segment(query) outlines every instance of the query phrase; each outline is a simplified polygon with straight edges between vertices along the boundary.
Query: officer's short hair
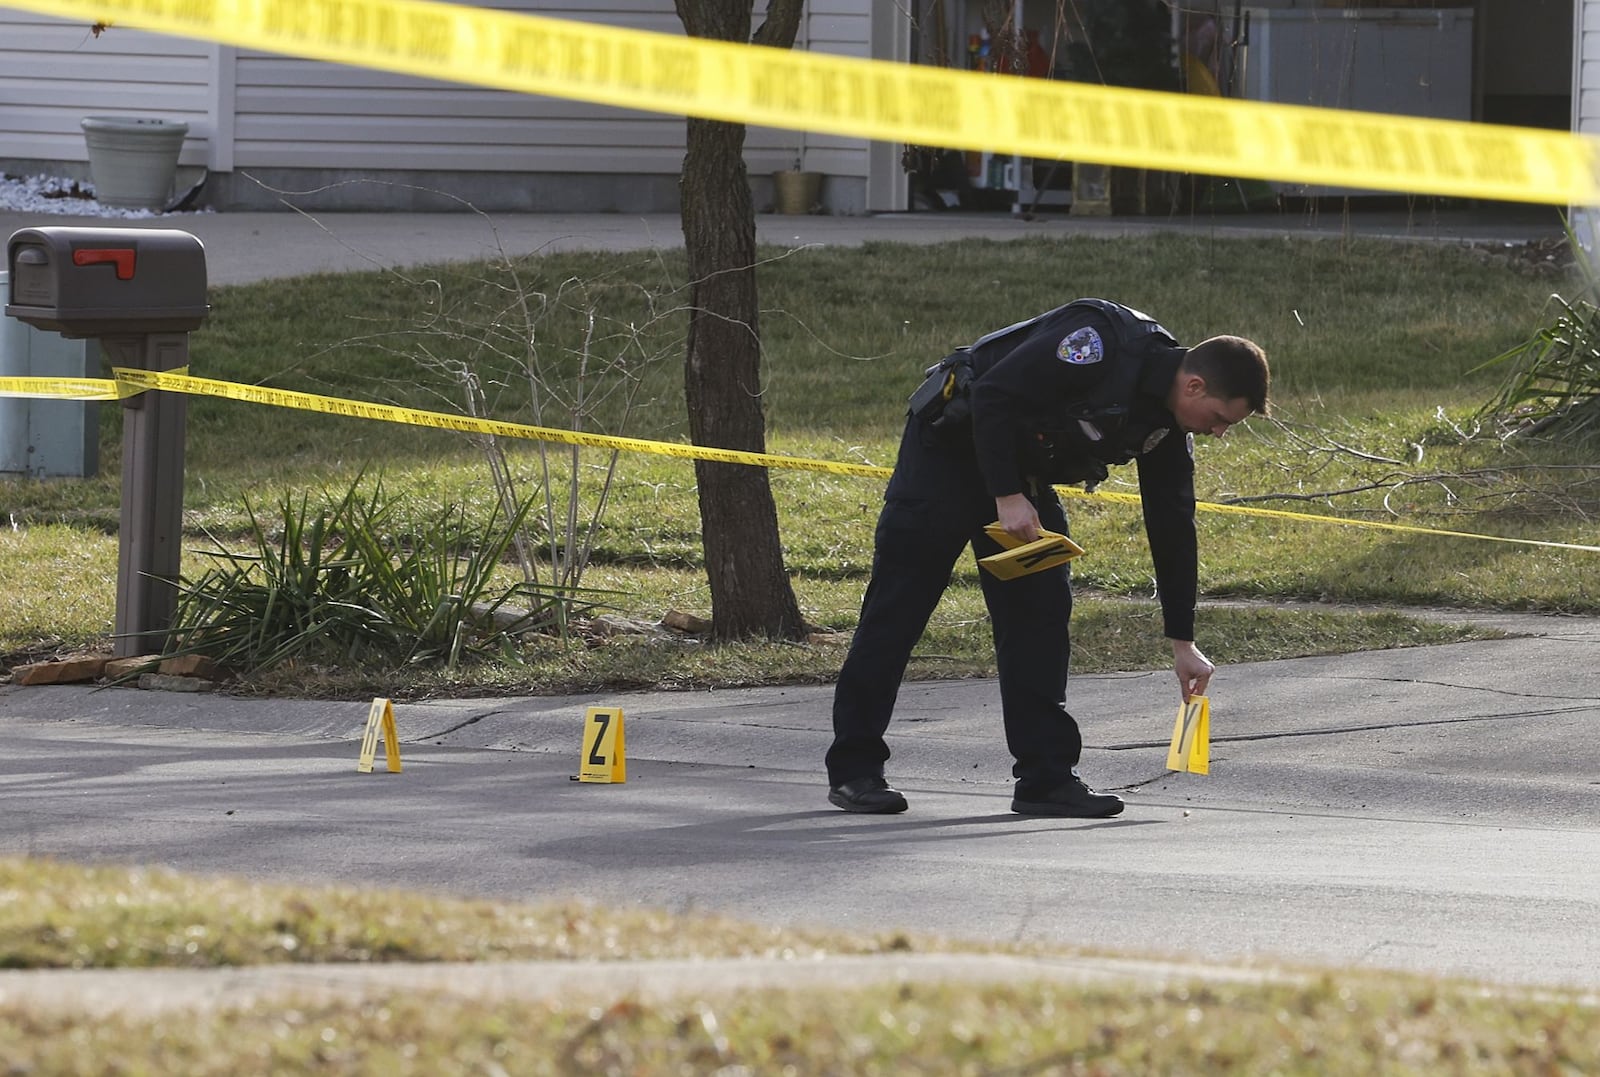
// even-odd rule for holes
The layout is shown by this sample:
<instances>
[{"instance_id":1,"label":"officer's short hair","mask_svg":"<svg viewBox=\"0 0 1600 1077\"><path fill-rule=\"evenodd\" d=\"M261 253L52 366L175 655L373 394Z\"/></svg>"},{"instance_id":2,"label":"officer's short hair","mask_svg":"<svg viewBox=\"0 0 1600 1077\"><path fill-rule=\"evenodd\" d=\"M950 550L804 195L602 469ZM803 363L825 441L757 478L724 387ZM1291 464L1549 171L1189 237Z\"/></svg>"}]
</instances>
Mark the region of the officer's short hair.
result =
<instances>
[{"instance_id":1,"label":"officer's short hair","mask_svg":"<svg viewBox=\"0 0 1600 1077\"><path fill-rule=\"evenodd\" d=\"M1265 415L1269 412L1268 398L1270 374L1266 353L1259 345L1245 338L1231 335L1219 335L1207 339L1189 349L1182 362L1181 370L1204 378L1208 395L1223 399L1245 398L1254 413Z\"/></svg>"}]
</instances>

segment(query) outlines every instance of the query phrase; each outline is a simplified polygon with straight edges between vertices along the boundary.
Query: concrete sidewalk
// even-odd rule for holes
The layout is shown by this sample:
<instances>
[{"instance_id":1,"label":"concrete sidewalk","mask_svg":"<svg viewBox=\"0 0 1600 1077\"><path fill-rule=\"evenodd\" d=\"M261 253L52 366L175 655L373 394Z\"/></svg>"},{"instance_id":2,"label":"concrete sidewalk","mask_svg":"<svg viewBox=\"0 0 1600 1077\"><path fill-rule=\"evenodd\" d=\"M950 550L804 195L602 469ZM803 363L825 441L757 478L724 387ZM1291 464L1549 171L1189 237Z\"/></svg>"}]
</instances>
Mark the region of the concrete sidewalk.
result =
<instances>
[{"instance_id":1,"label":"concrete sidewalk","mask_svg":"<svg viewBox=\"0 0 1600 1077\"><path fill-rule=\"evenodd\" d=\"M205 244L210 282L219 286L316 273L393 268L557 251L678 249L684 244L677 214L639 215L612 214L330 213L306 216L295 213L177 214L145 220L98 219L0 211L0 235L9 236L19 227L92 226L183 229L197 236ZM1043 215L1030 219L1007 213L926 212L852 217L757 215L758 242L783 247L818 245L856 246L870 242L927 244L960 239L1014 240L1023 238L1108 237L1175 232L1219 237L1356 236L1401 240L1511 244L1559 239L1563 233L1555 210L1544 207L1496 206L1491 208L1337 213L1317 211L1193 216L1105 218Z\"/></svg>"},{"instance_id":2,"label":"concrete sidewalk","mask_svg":"<svg viewBox=\"0 0 1600 1077\"><path fill-rule=\"evenodd\" d=\"M1041 982L1075 987L1128 984L1150 991L1196 983L1302 982L1308 976L1269 969L1235 968L1195 963L1098 956L1024 957L1000 954L935 953L852 956L626 961L518 961L463 963L335 965L267 965L243 968L0 971L0 1008L11 1006L35 1012L67 1012L100 1018L114 1015L143 1020L178 1011L210 1013L292 1003L299 1005L362 1001L422 993L467 1000L603 1005L625 998L647 1003L685 998L712 1000L759 990L824 990L846 983L855 988L904 983L922 986L942 982L979 986Z\"/></svg>"}]
</instances>

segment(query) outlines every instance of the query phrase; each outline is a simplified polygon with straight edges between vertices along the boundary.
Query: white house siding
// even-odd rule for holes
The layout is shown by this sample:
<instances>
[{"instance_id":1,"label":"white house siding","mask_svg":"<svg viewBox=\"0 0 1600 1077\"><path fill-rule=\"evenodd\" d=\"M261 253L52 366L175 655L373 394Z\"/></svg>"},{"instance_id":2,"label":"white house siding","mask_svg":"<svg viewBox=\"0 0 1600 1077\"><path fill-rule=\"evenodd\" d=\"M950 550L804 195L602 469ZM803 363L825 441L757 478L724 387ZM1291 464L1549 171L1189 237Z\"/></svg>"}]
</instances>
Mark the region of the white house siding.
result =
<instances>
[{"instance_id":1,"label":"white house siding","mask_svg":"<svg viewBox=\"0 0 1600 1077\"><path fill-rule=\"evenodd\" d=\"M661 209L674 207L684 145L684 117L523 95L115 28L96 38L81 24L0 10L0 161L80 162L86 157L78 120L89 114L151 115L187 121L192 129L181 163L211 168L206 199L225 209L276 205L273 188L321 192L300 204L328 208L447 206L449 199L417 193L418 187L449 192L488 209ZM760 200L772 171L792 166L798 151L807 168L829 174L828 202L847 211L859 211L865 198L869 143L864 140L751 127L746 156ZM672 0L480 0L483 6L581 22L682 34ZM811 0L798 46L855 57L871 55L871 0ZM382 183L345 184L365 176Z\"/></svg>"},{"instance_id":2,"label":"white house siding","mask_svg":"<svg viewBox=\"0 0 1600 1077\"><path fill-rule=\"evenodd\" d=\"M1575 18L1573 76L1573 130L1600 136L1600 0L1577 0Z\"/></svg>"},{"instance_id":3,"label":"white house siding","mask_svg":"<svg viewBox=\"0 0 1600 1077\"><path fill-rule=\"evenodd\" d=\"M682 160L683 118L623 110L598 105L491 90L254 51L240 51L235 77L235 162L237 167L586 173L676 171ZM477 5L596 24L598 34L607 25L681 34L672 5L658 0L612 0L602 7L487 0Z\"/></svg>"},{"instance_id":4,"label":"white house siding","mask_svg":"<svg viewBox=\"0 0 1600 1077\"><path fill-rule=\"evenodd\" d=\"M115 26L96 36L86 21L62 21L0 7L0 162L86 162L87 154L80 122L85 115L152 116L189 123L191 129L179 163L187 165L207 165L214 104L211 87L219 49L206 43L178 39Z\"/></svg>"},{"instance_id":5,"label":"white house siding","mask_svg":"<svg viewBox=\"0 0 1600 1077\"><path fill-rule=\"evenodd\" d=\"M798 157L802 168L832 176L866 178L866 140L813 132L785 131L751 126L747 143L750 149L747 158L753 171L759 164L777 168L791 168ZM806 14L795 48L821 53L868 59L870 46L869 0L812 0L806 6ZM764 151L773 147L774 157Z\"/></svg>"},{"instance_id":6,"label":"white house siding","mask_svg":"<svg viewBox=\"0 0 1600 1077\"><path fill-rule=\"evenodd\" d=\"M1574 131L1600 137L1600 0L1576 0L1574 15L1572 110L1572 127ZM1572 218L1574 234L1592 255L1600 248L1600 216L1595 207L1573 207Z\"/></svg>"},{"instance_id":7,"label":"white house siding","mask_svg":"<svg viewBox=\"0 0 1600 1077\"><path fill-rule=\"evenodd\" d=\"M684 117L477 88L246 50L239 55L236 68L234 163L240 169L460 171L579 176L603 175L675 177L683 161ZM756 178L790 166L801 149L807 169L865 181L867 143L861 140L751 127L747 135L747 163ZM611 0L604 10L504 0L488 0L487 6L597 24L680 34L683 28L671 4L662 0ZM817 50L852 55L866 55L868 0L815 0L809 7L802 44Z\"/></svg>"},{"instance_id":8,"label":"white house siding","mask_svg":"<svg viewBox=\"0 0 1600 1077\"><path fill-rule=\"evenodd\" d=\"M235 166L361 169L425 169L576 172L676 169L683 155L683 118L437 82L262 53L241 53L236 69Z\"/></svg>"}]
</instances>

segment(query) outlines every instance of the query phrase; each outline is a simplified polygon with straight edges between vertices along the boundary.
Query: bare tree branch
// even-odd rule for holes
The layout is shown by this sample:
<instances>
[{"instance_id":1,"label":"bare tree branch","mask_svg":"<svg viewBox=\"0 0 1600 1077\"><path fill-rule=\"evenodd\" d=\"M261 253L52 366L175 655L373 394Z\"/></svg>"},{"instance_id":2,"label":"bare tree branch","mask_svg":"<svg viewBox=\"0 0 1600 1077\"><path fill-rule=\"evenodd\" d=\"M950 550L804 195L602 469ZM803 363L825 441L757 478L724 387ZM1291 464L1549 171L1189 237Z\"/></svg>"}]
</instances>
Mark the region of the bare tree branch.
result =
<instances>
[{"instance_id":1,"label":"bare tree branch","mask_svg":"<svg viewBox=\"0 0 1600 1077\"><path fill-rule=\"evenodd\" d=\"M752 36L752 44L791 49L796 41L803 12L804 0L770 0L765 20Z\"/></svg>"}]
</instances>

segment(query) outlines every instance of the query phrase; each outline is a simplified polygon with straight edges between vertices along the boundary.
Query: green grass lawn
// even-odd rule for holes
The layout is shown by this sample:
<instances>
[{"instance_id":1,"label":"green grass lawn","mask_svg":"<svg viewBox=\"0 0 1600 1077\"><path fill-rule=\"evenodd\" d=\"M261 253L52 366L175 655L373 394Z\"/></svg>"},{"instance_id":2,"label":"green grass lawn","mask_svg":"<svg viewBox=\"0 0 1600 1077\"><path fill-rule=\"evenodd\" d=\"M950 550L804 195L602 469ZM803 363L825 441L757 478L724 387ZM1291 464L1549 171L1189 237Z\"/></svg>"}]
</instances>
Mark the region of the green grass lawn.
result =
<instances>
[{"instance_id":1,"label":"green grass lawn","mask_svg":"<svg viewBox=\"0 0 1600 1077\"><path fill-rule=\"evenodd\" d=\"M926 363L995 326L1088 293L1147 308L1185 341L1232 331L1260 340L1273 360L1275 412L1199 449L1201 499L1325 517L1593 545L1596 474L1584 445L1509 442L1473 425L1505 374L1474 369L1538 328L1547 295L1572 283L1462 246L1367 241L1164 236L765 251L760 274L769 446L776 453L891 466L905 399ZM671 440L684 438L681 368L688 289L680 253L566 254L404 272L325 276L214 290L212 319L192 340L194 374L437 410L474 410L521 422ZM1323 521L1201 513L1203 595L1266 601L1256 614L1201 610L1202 645L1215 659L1235 661L1460 638L1458 632L1391 615L1278 613L1271 600L1563 611L1600 609L1592 553L1349 527ZM236 546L247 533L246 500L269 506L286 496L339 496L358 474L383 477L402 529L449 503L481 519L495 502L483 447L463 435L195 397L191 399L185 499L188 547ZM120 445L118 408L102 407L102 476L92 480L0 483L12 530L0 533L0 645L15 656L104 644L112 614ZM584 585L607 589L616 611L653 622L669 608L709 616L692 467L684 460L627 453L618 459ZM626 640L593 648L546 639L516 663L405 672L415 691L555 690L604 684L719 684L825 678L838 668L838 646L707 648ZM850 630L865 582L882 480L782 471L773 473L787 563L807 619L821 627ZM1090 552L1074 564L1082 598L1075 623L1075 669L1133 668L1166 662L1155 630L1149 562L1136 509L1107 499L1069 500L1074 537ZM991 671L975 568L963 565L913 668L918 677ZM608 454L501 442L523 493L549 492L558 518L575 481L580 518L594 508ZM372 676L394 686L393 670L334 669L307 690L359 692ZM290 679L262 677L257 690L291 690ZM1105 489L1131 493L1131 471Z\"/></svg>"},{"instance_id":2,"label":"green grass lawn","mask_svg":"<svg viewBox=\"0 0 1600 1077\"><path fill-rule=\"evenodd\" d=\"M346 1002L275 1000L238 1009L106 1017L29 1005L26 994L0 1004L0 1054L13 1074L239 1075L311 1072L345 1075L524 1073L1071 1074L1579 1074L1600 1067L1600 1009L1567 991L1520 992L1373 972L1284 970L1276 977L1092 985L919 983L806 990L685 991L667 1001L577 995L545 1002L473 1000L378 988ZM761 956L809 963L829 955L937 954L966 947L898 932L879 937L763 927L712 917L577 905L514 905L405 892L297 887L115 867L81 868L40 859L0 859L0 968L206 968L322 962L699 959ZM1053 951L1013 946L1011 952L1049 956Z\"/></svg>"}]
</instances>

